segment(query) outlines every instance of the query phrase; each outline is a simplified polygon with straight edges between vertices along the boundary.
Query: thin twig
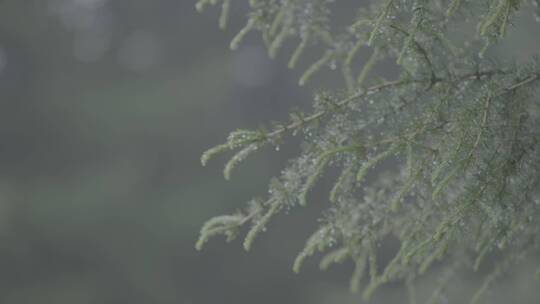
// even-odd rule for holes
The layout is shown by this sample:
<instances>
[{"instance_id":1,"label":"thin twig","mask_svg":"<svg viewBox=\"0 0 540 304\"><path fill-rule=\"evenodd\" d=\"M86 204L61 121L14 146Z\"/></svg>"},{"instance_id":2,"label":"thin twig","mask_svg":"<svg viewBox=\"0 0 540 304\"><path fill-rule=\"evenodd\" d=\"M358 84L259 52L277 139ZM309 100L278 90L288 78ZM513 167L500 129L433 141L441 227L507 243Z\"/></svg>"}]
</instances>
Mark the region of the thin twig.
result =
<instances>
[{"instance_id":1,"label":"thin twig","mask_svg":"<svg viewBox=\"0 0 540 304\"><path fill-rule=\"evenodd\" d=\"M355 94L336 103L334 108L340 108L357 99L380 91L388 88L400 86L413 83L422 83L429 82L434 85L439 82L455 81L478 80L485 76L489 77L501 74L506 74L507 72L503 70L489 70L487 71L463 74L458 76L454 79L435 78L411 80L396 80L373 86L360 91ZM272 139L286 132L297 128L302 125L318 119L331 111L324 110L315 113L299 121L293 122L288 125L271 132L267 134L267 138ZM535 74L533 78L524 80L524 81L509 88L506 90L513 90L521 86L538 78L539 75Z\"/></svg>"}]
</instances>

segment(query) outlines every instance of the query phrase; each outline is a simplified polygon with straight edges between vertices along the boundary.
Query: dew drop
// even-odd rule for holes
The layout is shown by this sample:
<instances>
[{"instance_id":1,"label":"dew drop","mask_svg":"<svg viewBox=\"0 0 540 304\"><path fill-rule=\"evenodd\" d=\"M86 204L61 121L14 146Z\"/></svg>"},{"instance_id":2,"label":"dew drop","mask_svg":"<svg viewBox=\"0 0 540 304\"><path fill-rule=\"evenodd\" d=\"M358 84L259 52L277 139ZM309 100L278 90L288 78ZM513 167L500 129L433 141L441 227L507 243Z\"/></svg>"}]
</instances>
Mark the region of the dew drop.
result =
<instances>
[{"instance_id":1,"label":"dew drop","mask_svg":"<svg viewBox=\"0 0 540 304\"><path fill-rule=\"evenodd\" d=\"M329 66L330 66L331 71L332 70L335 70L337 67L337 65L335 61L332 61Z\"/></svg>"}]
</instances>

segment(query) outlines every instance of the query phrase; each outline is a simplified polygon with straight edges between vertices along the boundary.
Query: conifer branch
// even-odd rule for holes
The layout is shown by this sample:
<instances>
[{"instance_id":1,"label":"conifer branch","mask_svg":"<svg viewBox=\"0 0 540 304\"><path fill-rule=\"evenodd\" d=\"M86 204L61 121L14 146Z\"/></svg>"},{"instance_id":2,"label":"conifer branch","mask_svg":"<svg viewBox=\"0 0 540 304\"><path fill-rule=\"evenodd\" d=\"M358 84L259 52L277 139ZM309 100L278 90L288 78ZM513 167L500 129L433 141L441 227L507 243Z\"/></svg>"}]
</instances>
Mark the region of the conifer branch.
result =
<instances>
[{"instance_id":1,"label":"conifer branch","mask_svg":"<svg viewBox=\"0 0 540 304\"><path fill-rule=\"evenodd\" d=\"M384 283L403 280L410 291L411 303L416 301L413 286L416 277L429 271L436 261L450 260L442 264L443 274L429 301L434 304L442 294L450 279L462 268L478 269L494 251L502 258L473 298L476 302L494 280L529 253L531 234L537 238L540 227L529 216L540 214L538 193L540 165L540 108L535 98L540 78L540 59L533 59L527 64L509 64L483 58L483 54L506 35L522 7L523 0L463 1L389 0L362 7L345 32L335 34L332 0L278 1L250 0L248 21L231 42L234 50L249 32L260 32L270 57L275 57L289 39L298 41L288 60L288 67L295 68L311 47L323 55L306 69L298 83L303 85L318 73L340 67L347 94L325 92L316 96L313 113L291 113L290 120L267 131L238 130L230 134L225 143L208 150L200 157L203 165L216 155L227 152L234 153L225 166L224 175L228 180L233 169L249 155L267 144L277 145L287 133L305 132L303 151L270 183L268 196L263 202L253 201L244 211L211 219L202 227L198 250L211 237L223 234L229 241L238 236L240 226L251 225L244 241L244 248L249 251L255 239L279 212L306 204L308 196L328 167L335 167L339 173L329 194L331 205L323 214L322 224L308 240L296 259L292 269L297 272L306 258L320 252L325 254L320 262L321 270L350 259L355 265L350 281L351 292L360 291L363 274L369 276L369 284L362 289L366 300ZM401 68L396 80L378 82L370 78L376 63L394 58ZM384 268L377 260L376 243L391 236L399 239L400 249ZM457 42L451 29L465 18L475 24L477 36ZM198 0L197 11L221 3L220 28L227 23L231 0ZM354 63L364 45L371 46L372 53L358 70ZM392 164L386 173L374 168L382 164ZM480 231L474 237L468 236L469 231Z\"/></svg>"}]
</instances>

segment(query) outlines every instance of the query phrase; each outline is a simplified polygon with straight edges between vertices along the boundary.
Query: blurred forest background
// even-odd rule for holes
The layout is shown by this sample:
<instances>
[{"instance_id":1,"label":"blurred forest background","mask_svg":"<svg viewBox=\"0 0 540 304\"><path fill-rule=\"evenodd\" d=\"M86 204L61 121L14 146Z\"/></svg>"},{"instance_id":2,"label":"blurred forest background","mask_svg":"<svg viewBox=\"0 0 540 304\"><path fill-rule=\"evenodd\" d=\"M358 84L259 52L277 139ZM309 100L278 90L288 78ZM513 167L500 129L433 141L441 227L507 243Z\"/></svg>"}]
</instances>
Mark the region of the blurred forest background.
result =
<instances>
[{"instance_id":1,"label":"blurred forest background","mask_svg":"<svg viewBox=\"0 0 540 304\"><path fill-rule=\"evenodd\" d=\"M257 39L250 36L237 52L229 52L227 43L245 20L242 4L232 12L230 29L224 33L217 29L218 9L196 14L193 0L2 0L0 4L0 262L0 304L44 303L158 303L202 304L209 303L361 303L360 296L348 293L348 279L352 265L344 264L325 273L318 272L315 259L298 276L291 271L292 261L317 223L318 204L325 204L323 197L303 210L277 219L257 241L251 253L245 253L238 242L228 245L215 239L200 253L193 248L201 224L212 216L232 211L254 196L264 194L268 179L278 173L282 164L298 150L293 142L279 151L266 150L240 166L231 182L225 182L221 175L222 161L216 160L205 169L200 166L199 158L202 151L224 140L229 131L238 128L255 128L264 122L285 119L290 108L308 109L313 88L301 89L296 86L300 71L287 71L283 59L271 61ZM540 303L539 282L532 279L531 268L526 265L516 274L502 279L488 297L490 303ZM524 59L540 50L540 24L527 20L499 51L507 58ZM373 303L403 303L407 300L400 283L380 289ZM470 274L451 284L459 296L478 286L479 274ZM419 287L419 294L428 293L434 282L429 275ZM382 65L380 73L391 76L394 68ZM343 3L339 10L346 12L351 9ZM333 74L327 76L326 83L332 84Z\"/></svg>"}]
</instances>

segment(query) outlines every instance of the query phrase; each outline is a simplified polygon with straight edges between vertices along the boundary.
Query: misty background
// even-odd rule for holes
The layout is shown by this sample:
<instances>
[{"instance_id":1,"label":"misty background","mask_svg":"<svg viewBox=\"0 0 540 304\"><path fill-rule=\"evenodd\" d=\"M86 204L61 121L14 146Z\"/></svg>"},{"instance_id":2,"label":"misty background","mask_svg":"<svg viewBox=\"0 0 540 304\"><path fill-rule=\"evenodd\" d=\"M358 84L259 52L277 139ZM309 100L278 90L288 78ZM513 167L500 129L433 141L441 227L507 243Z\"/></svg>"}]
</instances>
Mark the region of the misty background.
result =
<instances>
[{"instance_id":1,"label":"misty background","mask_svg":"<svg viewBox=\"0 0 540 304\"><path fill-rule=\"evenodd\" d=\"M324 190L314 194L308 207L277 218L257 240L251 253L244 252L239 241L227 244L221 239L212 239L201 253L193 249L200 227L209 217L234 211L254 196L264 195L269 178L278 174L288 159L299 150L293 141L278 151L266 149L239 166L229 183L221 175L224 157L212 161L208 167L201 167L199 157L204 150L223 141L229 132L237 128L256 128L273 120L286 120L288 112L295 107L308 111L314 86L302 89L296 85L301 70L287 71L285 55L270 61L257 36L251 35L237 52L228 51L229 40L245 21L245 3L234 6L229 29L223 32L217 28L218 7L196 14L193 0L2 0L0 8L0 304L44 303L118 303L195 304L218 303L361 303L360 295L350 294L347 287L352 264L344 263L324 273L318 270L316 258L308 261L300 275L291 271L293 259L317 224L318 213L325 207ZM502 279L485 299L492 303L539 303L538 281L532 280L531 269L527 264L514 275ZM502 49L513 58L526 58L540 50L539 23L528 22ZM406 295L401 284L391 284L377 291L373 303L405 303ZM469 296L484 273L466 275L452 284L455 294ZM428 276L419 283L419 295L428 295L437 276ZM333 84L340 73L328 74L324 83ZM391 76L395 69L382 65L380 73ZM345 13L350 9L345 0L338 10Z\"/></svg>"}]
</instances>

